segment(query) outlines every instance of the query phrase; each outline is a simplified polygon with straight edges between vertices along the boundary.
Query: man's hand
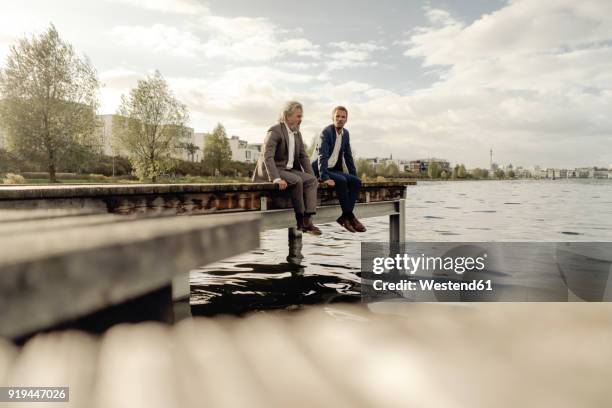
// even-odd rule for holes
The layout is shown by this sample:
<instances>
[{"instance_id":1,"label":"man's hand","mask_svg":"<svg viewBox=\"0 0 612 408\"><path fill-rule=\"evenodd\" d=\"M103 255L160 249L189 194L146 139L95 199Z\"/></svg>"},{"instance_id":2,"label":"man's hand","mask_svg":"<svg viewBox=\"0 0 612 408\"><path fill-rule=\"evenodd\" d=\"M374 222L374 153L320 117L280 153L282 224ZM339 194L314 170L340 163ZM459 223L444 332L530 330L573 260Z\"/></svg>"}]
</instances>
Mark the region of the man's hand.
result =
<instances>
[{"instance_id":1,"label":"man's hand","mask_svg":"<svg viewBox=\"0 0 612 408\"><path fill-rule=\"evenodd\" d=\"M328 185L330 187L334 187L335 185L335 181L332 179L327 179L329 180L325 180L324 183Z\"/></svg>"},{"instance_id":2,"label":"man's hand","mask_svg":"<svg viewBox=\"0 0 612 408\"><path fill-rule=\"evenodd\" d=\"M281 179L278 183L280 191L281 190L285 190L288 186L288 185L286 181Z\"/></svg>"}]
</instances>

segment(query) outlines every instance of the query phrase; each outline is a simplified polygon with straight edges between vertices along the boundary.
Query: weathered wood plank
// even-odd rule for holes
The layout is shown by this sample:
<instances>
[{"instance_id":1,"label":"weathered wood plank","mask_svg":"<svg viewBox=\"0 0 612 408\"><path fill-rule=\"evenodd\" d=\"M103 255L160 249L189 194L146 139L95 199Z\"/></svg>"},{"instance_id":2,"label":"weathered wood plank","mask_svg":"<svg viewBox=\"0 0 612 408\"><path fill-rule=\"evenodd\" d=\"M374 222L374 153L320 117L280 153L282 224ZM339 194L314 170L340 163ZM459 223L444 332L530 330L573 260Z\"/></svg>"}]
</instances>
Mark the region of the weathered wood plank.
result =
<instances>
[{"instance_id":1,"label":"weathered wood plank","mask_svg":"<svg viewBox=\"0 0 612 408\"><path fill-rule=\"evenodd\" d=\"M329 305L309 308L301 312L250 315L244 318L196 319L182 322L174 327L151 323L115 326L96 343L91 337L75 332L42 334L28 342L8 372L9 384L70 384L72 407L165 407L238 406L261 407L351 406L486 407L551 406L563 408L611 406L612 402L611 375L612 303L537 303L438 304L388 303L363 306Z\"/></svg>"},{"instance_id":2,"label":"weathered wood plank","mask_svg":"<svg viewBox=\"0 0 612 408\"><path fill-rule=\"evenodd\" d=\"M193 268L259 247L259 214L246 214L229 217L218 216L206 217L173 217L138 219L124 218L122 222L112 222L99 225L73 226L57 229L49 229L42 226L37 234L0 235L1 254L0 266L0 335L16 337L114 305L170 284L173 276L186 272Z\"/></svg>"},{"instance_id":3,"label":"weathered wood plank","mask_svg":"<svg viewBox=\"0 0 612 408\"><path fill-rule=\"evenodd\" d=\"M17 356L17 348L7 341L1 338L0 339L0 384L2 385L6 384L6 378L12 367L13 362Z\"/></svg>"},{"instance_id":4,"label":"weathered wood plank","mask_svg":"<svg viewBox=\"0 0 612 408\"><path fill-rule=\"evenodd\" d=\"M277 186L271 183L247 183L245 184L212 184L128 185L77 185L47 186L19 186L0 188L0 208L9 209L84 209L121 214L153 214L186 215L249 211L259 211L263 201L269 209L279 209L292 208L288 193L279 191ZM365 182L362 186L359 202L375 202L396 200L405 197L405 187L415 182ZM318 205L338 205L334 190L321 183L318 195Z\"/></svg>"},{"instance_id":5,"label":"weathered wood plank","mask_svg":"<svg viewBox=\"0 0 612 408\"><path fill-rule=\"evenodd\" d=\"M21 350L5 380L1 385L6 386L13 386L70 387L69 394L70 403L63 402L53 403L42 403L46 407L90 407L92 397L91 393L95 383L98 360L98 341L92 336L77 331L68 331L38 336L29 341ZM17 402L13 404L6 404L10 407L39 406L41 403L31 403Z\"/></svg>"}]
</instances>

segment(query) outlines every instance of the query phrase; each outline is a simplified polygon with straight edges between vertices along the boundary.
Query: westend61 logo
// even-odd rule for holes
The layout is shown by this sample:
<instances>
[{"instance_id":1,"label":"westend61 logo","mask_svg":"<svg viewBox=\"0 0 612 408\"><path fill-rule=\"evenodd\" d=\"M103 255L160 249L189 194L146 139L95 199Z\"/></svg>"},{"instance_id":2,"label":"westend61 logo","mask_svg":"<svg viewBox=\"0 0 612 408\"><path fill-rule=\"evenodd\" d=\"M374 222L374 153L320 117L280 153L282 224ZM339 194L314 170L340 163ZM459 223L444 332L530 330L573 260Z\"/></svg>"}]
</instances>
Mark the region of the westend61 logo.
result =
<instances>
[{"instance_id":1,"label":"westend61 logo","mask_svg":"<svg viewBox=\"0 0 612 408\"><path fill-rule=\"evenodd\" d=\"M373 259L372 272L376 275L395 270L400 271L414 275L417 271L437 271L442 270L455 273L460 275L469 270L474 270L481 271L485 269L485 262L487 255L486 253L481 256L476 257L426 256L423 254L417 257L411 256L407 254L402 255L398 254L393 257L377 257Z\"/></svg>"},{"instance_id":2,"label":"westend61 logo","mask_svg":"<svg viewBox=\"0 0 612 408\"><path fill-rule=\"evenodd\" d=\"M409 243L362 242L361 255L362 301L403 300L413 301L608 301L612 300L612 242L509 242L463 243L441 242Z\"/></svg>"}]
</instances>

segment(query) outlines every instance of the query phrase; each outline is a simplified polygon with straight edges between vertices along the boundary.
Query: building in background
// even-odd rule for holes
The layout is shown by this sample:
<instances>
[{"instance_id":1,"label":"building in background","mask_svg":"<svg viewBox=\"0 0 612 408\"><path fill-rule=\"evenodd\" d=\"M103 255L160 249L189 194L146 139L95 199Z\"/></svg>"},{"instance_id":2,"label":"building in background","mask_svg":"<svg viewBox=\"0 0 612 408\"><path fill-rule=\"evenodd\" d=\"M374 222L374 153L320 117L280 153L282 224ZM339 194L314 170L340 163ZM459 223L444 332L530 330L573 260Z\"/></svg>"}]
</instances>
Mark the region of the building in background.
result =
<instances>
[{"instance_id":1,"label":"building in background","mask_svg":"<svg viewBox=\"0 0 612 408\"><path fill-rule=\"evenodd\" d=\"M447 172L451 171L450 166L450 162L444 159L434 158L428 158L424 159L420 159L409 161L407 168L410 172L417 173L428 170L429 163L435 163L441 171L447 171Z\"/></svg>"},{"instance_id":2,"label":"building in background","mask_svg":"<svg viewBox=\"0 0 612 408\"><path fill-rule=\"evenodd\" d=\"M227 139L231 150L231 160L234 161L246 163L255 163L257 160L261 151L262 145L261 143L249 143L245 140L241 140L239 136L233 135ZM203 158L206 137L209 133L201 132L195 132L195 143L201 150L199 154L201 159Z\"/></svg>"},{"instance_id":3,"label":"building in background","mask_svg":"<svg viewBox=\"0 0 612 408\"><path fill-rule=\"evenodd\" d=\"M249 144L246 140L242 140L237 136L234 135L229 138L229 142L232 153L232 161L235 161L249 163L255 163L258 159L262 144Z\"/></svg>"}]
</instances>

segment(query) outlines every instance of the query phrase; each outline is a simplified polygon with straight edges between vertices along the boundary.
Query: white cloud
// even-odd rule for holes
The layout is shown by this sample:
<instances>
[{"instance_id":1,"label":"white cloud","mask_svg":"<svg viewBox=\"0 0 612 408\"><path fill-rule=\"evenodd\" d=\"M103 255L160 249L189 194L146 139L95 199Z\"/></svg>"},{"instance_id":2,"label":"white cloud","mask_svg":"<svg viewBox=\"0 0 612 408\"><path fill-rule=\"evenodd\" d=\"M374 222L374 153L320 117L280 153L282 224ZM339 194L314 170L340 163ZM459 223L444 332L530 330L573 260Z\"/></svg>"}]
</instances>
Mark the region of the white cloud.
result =
<instances>
[{"instance_id":1,"label":"white cloud","mask_svg":"<svg viewBox=\"0 0 612 408\"><path fill-rule=\"evenodd\" d=\"M146 74L135 71L121 68L104 71L99 74L99 78L102 85L100 92L100 112L104 114L114 113L119 105L122 94L128 94L130 90L137 85L138 80L146 78Z\"/></svg>"},{"instance_id":2,"label":"white cloud","mask_svg":"<svg viewBox=\"0 0 612 408\"><path fill-rule=\"evenodd\" d=\"M140 48L143 47L151 51L183 57L194 57L202 51L203 45L197 37L190 33L179 29L161 24L156 24L150 27L138 26L118 26L113 28L110 33L113 36L123 45Z\"/></svg>"},{"instance_id":3,"label":"white cloud","mask_svg":"<svg viewBox=\"0 0 612 408\"><path fill-rule=\"evenodd\" d=\"M612 107L607 91L612 84L612 3L606 1L592 2L537 2L517 0L497 11L468 24L454 18L444 10L426 9L430 25L412 30L406 43L406 56L422 59L424 66L441 68L438 81L429 88L415 92L405 99L425 124L423 134L429 134L428 128L442 130L440 137L500 147L502 152L517 154L521 147L526 148L520 157L533 163L550 157L557 164L571 155L560 151L560 140L565 140L564 147L570 146L575 157L569 164L610 161L612 121L607 113Z\"/></svg>"},{"instance_id":4,"label":"white cloud","mask_svg":"<svg viewBox=\"0 0 612 408\"><path fill-rule=\"evenodd\" d=\"M280 39L279 34L284 32L266 19L241 17L229 18L207 14L198 17L198 24L190 23L184 25L191 27L191 31L184 29L162 24L156 24L152 26L116 26L109 32L117 41L118 45L142 48L153 52L191 58L198 57L221 58L233 61L267 61L284 56L318 58L320 55L319 46L303 38Z\"/></svg>"},{"instance_id":5,"label":"white cloud","mask_svg":"<svg viewBox=\"0 0 612 408\"><path fill-rule=\"evenodd\" d=\"M164 12L184 14L192 14L192 15L204 13L209 10L203 5L201 1L195 0L105 0L108 2L115 3L152 10Z\"/></svg>"},{"instance_id":6,"label":"white cloud","mask_svg":"<svg viewBox=\"0 0 612 408\"><path fill-rule=\"evenodd\" d=\"M330 47L337 50L330 53L327 64L328 70L338 70L350 67L367 66L378 66L378 61L372 61L373 56L373 52L386 49L386 47L378 45L372 42L360 43L353 43L344 41L342 42L333 42L329 44Z\"/></svg>"}]
</instances>

